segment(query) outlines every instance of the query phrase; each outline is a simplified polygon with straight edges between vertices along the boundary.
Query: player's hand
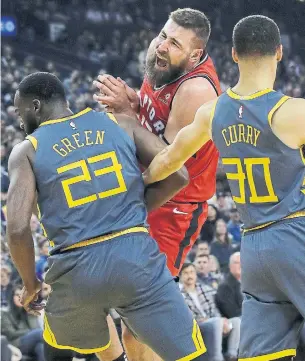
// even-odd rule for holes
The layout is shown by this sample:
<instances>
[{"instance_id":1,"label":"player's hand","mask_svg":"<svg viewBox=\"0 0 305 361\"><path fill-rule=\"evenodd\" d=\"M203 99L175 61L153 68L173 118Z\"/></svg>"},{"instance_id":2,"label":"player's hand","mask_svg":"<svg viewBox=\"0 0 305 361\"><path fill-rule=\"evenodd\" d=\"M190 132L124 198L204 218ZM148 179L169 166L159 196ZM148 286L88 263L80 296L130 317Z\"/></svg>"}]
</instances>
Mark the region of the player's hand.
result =
<instances>
[{"instance_id":1,"label":"player's hand","mask_svg":"<svg viewBox=\"0 0 305 361\"><path fill-rule=\"evenodd\" d=\"M23 287L20 301L24 308L27 312L33 315L40 315L40 311L44 309L45 307L45 303L42 298L40 294L41 289L42 287L42 283L37 280L34 285L33 287L29 288Z\"/></svg>"},{"instance_id":2,"label":"player's hand","mask_svg":"<svg viewBox=\"0 0 305 361\"><path fill-rule=\"evenodd\" d=\"M107 110L112 112L123 113L127 114L132 115L138 111L139 105L139 99L135 91L127 85L125 81L120 78L115 78L110 75L107 74L103 75L99 75L97 79L93 83L100 91L100 93L93 96L94 100L102 104L107 106Z\"/></svg>"}]
</instances>

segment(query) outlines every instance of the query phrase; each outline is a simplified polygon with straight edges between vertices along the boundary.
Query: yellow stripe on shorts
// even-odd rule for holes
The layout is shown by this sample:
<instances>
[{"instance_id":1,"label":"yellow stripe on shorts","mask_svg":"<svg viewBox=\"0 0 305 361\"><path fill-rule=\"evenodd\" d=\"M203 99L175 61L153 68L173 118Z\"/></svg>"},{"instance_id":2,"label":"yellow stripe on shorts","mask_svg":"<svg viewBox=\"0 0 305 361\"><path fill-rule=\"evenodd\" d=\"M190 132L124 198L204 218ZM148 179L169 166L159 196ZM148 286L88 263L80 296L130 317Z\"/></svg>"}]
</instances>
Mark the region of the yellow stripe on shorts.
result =
<instances>
[{"instance_id":1,"label":"yellow stripe on shorts","mask_svg":"<svg viewBox=\"0 0 305 361\"><path fill-rule=\"evenodd\" d=\"M111 339L107 345L101 347L90 349L83 349L72 346L66 345L62 345L58 344L55 336L51 329L47 319L47 316L45 314L44 319L44 326L43 337L45 342L51 346L57 349L67 349L72 350L81 354L90 354L100 352L105 350L109 348L111 343Z\"/></svg>"},{"instance_id":2,"label":"yellow stripe on shorts","mask_svg":"<svg viewBox=\"0 0 305 361\"><path fill-rule=\"evenodd\" d=\"M203 340L200 329L196 321L194 319L193 322L193 326L192 337L195 347L196 351L188 355L177 360L175 361L188 361L192 360L196 358L207 351L204 343Z\"/></svg>"}]
</instances>

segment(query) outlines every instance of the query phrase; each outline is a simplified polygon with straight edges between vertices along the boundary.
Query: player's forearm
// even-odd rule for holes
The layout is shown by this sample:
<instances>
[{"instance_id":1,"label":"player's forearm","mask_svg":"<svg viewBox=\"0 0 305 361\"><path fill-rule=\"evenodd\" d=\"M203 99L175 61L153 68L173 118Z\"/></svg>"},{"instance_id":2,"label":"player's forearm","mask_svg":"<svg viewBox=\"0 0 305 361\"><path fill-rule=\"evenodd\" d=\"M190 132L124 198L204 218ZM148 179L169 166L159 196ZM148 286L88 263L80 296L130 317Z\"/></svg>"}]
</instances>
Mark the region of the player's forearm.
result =
<instances>
[{"instance_id":1,"label":"player's forearm","mask_svg":"<svg viewBox=\"0 0 305 361\"><path fill-rule=\"evenodd\" d=\"M146 185L153 183L163 180L179 170L184 165L184 159L180 159L175 153L172 145L170 145L157 154L149 166L143 174L144 181Z\"/></svg>"},{"instance_id":2,"label":"player's forearm","mask_svg":"<svg viewBox=\"0 0 305 361\"><path fill-rule=\"evenodd\" d=\"M8 243L12 259L23 281L24 285L27 289L32 289L35 285L36 280L35 267L35 257L34 244L31 231L29 226L20 228L15 224L8 221L7 230Z\"/></svg>"},{"instance_id":3,"label":"player's forearm","mask_svg":"<svg viewBox=\"0 0 305 361\"><path fill-rule=\"evenodd\" d=\"M189 178L188 173L185 167L184 167L166 179L157 183L151 184L146 188L145 193L145 201L147 206L148 212L158 208L174 197L180 190L187 186L189 182Z\"/></svg>"}]
</instances>

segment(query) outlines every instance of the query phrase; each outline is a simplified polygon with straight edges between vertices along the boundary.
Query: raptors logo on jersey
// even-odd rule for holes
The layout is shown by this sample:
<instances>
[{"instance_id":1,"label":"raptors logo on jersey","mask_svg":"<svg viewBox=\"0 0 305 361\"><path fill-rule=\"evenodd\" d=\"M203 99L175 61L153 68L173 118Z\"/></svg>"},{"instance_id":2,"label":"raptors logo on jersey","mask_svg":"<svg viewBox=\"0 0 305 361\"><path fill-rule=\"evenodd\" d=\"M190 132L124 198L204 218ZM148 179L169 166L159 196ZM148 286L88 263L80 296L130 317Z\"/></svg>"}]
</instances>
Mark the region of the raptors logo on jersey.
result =
<instances>
[{"instance_id":1,"label":"raptors logo on jersey","mask_svg":"<svg viewBox=\"0 0 305 361\"><path fill-rule=\"evenodd\" d=\"M163 136L171 109L171 104L178 89L183 82L191 78L198 77L203 77L209 80L218 96L221 92L219 81L211 58L206 54L202 61L190 72L180 77L174 81L159 88L153 88L145 77L140 93L140 112L139 119L142 125L155 134L161 137ZM202 202L211 198L215 191L216 178L216 170L218 162L218 153L212 141L210 141L190 159L186 163L191 179L188 186L175 196L174 200L182 202ZM187 98L185 101L187 107Z\"/></svg>"}]
</instances>

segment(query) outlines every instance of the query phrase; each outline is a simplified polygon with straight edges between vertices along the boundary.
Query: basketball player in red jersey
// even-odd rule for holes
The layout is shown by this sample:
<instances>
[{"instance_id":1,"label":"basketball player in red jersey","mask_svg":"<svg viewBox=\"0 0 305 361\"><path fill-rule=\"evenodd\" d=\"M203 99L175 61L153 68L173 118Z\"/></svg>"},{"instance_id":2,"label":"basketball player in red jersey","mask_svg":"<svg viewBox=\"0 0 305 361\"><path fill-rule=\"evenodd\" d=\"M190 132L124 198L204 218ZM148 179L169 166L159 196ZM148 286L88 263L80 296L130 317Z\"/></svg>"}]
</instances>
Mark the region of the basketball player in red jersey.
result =
<instances>
[{"instance_id":1,"label":"basketball player in red jersey","mask_svg":"<svg viewBox=\"0 0 305 361\"><path fill-rule=\"evenodd\" d=\"M171 13L168 20L159 34L151 43L146 57L146 73L139 95L123 81L110 75L99 76L94 85L100 90L100 94L94 96L95 100L107 106L113 112L124 113L134 117L136 113L142 125L161 137L168 144L172 143L178 132L193 121L196 112L202 104L216 98L221 92L219 81L213 63L205 49L210 35L210 23L206 16L200 11L186 8L177 10ZM161 251L167 255L167 264L173 276L177 276L187 254L193 245L207 216L207 200L215 194L216 172L218 161L218 152L211 140L206 145L190 158L186 163L190 177L190 184L165 205L149 214L148 219L151 234L158 243ZM151 356L136 344L128 355L130 360L141 360L152 361ZM132 348L128 339L127 351Z\"/></svg>"}]
</instances>

